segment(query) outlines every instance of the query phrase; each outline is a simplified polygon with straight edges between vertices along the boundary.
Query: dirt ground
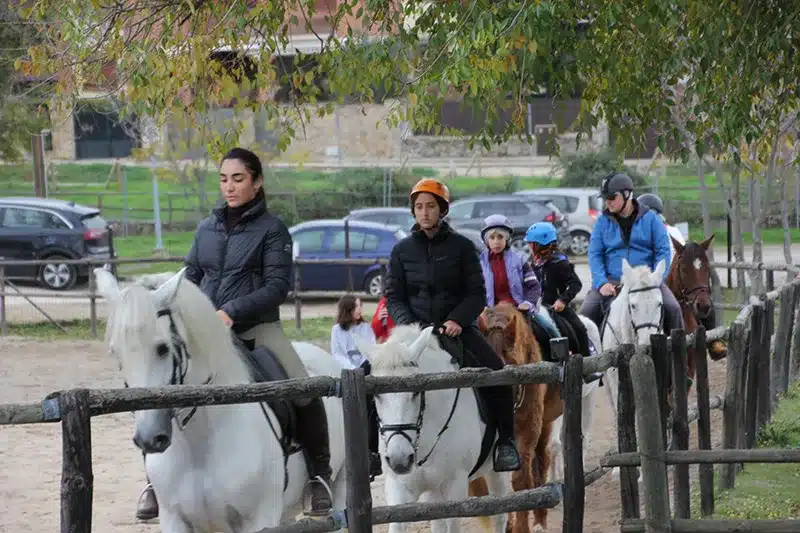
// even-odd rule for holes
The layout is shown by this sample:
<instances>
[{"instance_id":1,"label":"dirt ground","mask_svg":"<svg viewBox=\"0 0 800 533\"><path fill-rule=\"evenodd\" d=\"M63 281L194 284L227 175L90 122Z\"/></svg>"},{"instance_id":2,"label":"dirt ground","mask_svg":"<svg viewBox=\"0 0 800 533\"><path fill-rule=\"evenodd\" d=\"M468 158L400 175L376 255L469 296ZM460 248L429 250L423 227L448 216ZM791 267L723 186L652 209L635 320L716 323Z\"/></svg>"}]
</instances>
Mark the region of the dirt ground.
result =
<instances>
[{"instance_id":1,"label":"dirt ground","mask_svg":"<svg viewBox=\"0 0 800 533\"><path fill-rule=\"evenodd\" d=\"M61 463L60 425L56 424L0 427L0 533L16 533L22 531L57 531L59 526L59 495ZM5 337L0 344L0 403L39 401L52 391L77 387L107 388L123 386L115 361L106 355L100 341L69 341L49 342ZM126 413L94 418L92 436L94 479L94 531L126 533L154 533L159 531L157 523L138 523L134 516L137 499L144 482L141 456L131 441L133 431L132 416ZM619 485L608 475L586 490L585 533L605 533L615 530L619 515ZM613 445L615 440L614 421L604 390L600 389L593 428L588 439L587 470L596 466L599 457ZM725 362L711 364L711 383L712 395L724 392ZM715 428L712 443L716 448L720 444L721 411L714 411L711 418ZM382 481L380 477L373 485L373 503L377 506L384 504ZM560 532L561 510L561 505L550 512L550 531ZM465 532L478 532L477 519L464 520ZM421 523L412 525L411 531L428 531L428 524ZM692 447L696 445L696 433L692 432ZM375 529L385 533L387 526ZM696 402L692 393L690 404Z\"/></svg>"}]
</instances>

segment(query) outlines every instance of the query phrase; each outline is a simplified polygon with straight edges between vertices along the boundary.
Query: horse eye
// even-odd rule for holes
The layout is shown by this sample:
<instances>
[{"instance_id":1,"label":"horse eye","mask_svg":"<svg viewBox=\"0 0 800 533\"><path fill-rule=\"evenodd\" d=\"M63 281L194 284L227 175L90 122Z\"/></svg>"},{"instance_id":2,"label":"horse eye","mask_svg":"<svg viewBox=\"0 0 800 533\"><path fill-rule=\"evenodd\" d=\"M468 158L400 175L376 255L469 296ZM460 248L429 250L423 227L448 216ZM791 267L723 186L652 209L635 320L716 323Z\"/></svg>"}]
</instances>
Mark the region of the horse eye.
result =
<instances>
[{"instance_id":1,"label":"horse eye","mask_svg":"<svg viewBox=\"0 0 800 533\"><path fill-rule=\"evenodd\" d=\"M169 353L169 348L166 343L160 343L156 345L156 352L159 357L166 357Z\"/></svg>"}]
</instances>

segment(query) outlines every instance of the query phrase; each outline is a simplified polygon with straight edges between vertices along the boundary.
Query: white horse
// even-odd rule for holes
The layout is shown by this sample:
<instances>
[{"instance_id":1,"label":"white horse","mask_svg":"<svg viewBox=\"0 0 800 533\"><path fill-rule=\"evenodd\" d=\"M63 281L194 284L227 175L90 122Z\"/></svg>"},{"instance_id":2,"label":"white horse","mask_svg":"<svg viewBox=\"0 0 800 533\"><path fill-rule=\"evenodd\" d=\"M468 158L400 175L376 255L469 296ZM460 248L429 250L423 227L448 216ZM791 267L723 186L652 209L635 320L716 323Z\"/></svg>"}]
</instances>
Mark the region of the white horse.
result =
<instances>
[{"instance_id":1,"label":"white horse","mask_svg":"<svg viewBox=\"0 0 800 533\"><path fill-rule=\"evenodd\" d=\"M603 351L612 350L623 344L649 345L651 334L662 332L663 310L663 301L661 287L666 266L664 261L659 261L654 272L646 265L632 267L623 257L622 264L622 288L609 307L605 327L602 333ZM617 401L619 380L617 367L612 367L606 372L607 380L606 386L613 413L617 412ZM612 471L612 479L617 479L620 471L616 466Z\"/></svg>"},{"instance_id":2,"label":"white horse","mask_svg":"<svg viewBox=\"0 0 800 533\"><path fill-rule=\"evenodd\" d=\"M584 444L583 449L585 458L585 451L589 446L589 436L593 420L595 404L595 393L599 386L600 381L596 380L582 386L582 431L584 438ZM551 463L550 476L551 480L563 478L562 444L563 416L559 416L553 423L551 442ZM579 315L580 320L586 328L589 341L599 353L601 349L601 337L596 324L586 317ZM550 321L553 327L558 329L548 310L540 304L538 311L545 318Z\"/></svg>"},{"instance_id":3,"label":"white horse","mask_svg":"<svg viewBox=\"0 0 800 533\"><path fill-rule=\"evenodd\" d=\"M134 441L146 451L146 469L160 506L160 524L162 532L175 533L207 532L246 533L276 526L300 513L308 476L303 453L290 454L285 468L280 429L276 416L267 404L249 403L195 408L143 410L135 412L136 427ZM252 383L248 367L238 353L229 330L218 317L211 302L194 284L183 281L183 270L151 291L144 283L137 283L121 290L112 274L103 269L94 269L99 292L109 304L110 316L106 338L109 350L117 357L128 387L213 384L226 385ZM334 504L336 508L343 508L345 495L343 415L340 400L325 398L324 403L328 415ZM312 375L340 376L342 368L327 352L311 344L295 342L294 347ZM288 470L288 486L283 487Z\"/></svg>"},{"instance_id":4,"label":"white horse","mask_svg":"<svg viewBox=\"0 0 800 533\"><path fill-rule=\"evenodd\" d=\"M380 452L384 466L386 499L388 505L416 502L424 495L431 501L461 500L467 498L469 480L485 476L490 494L502 496L510 492L510 474L494 472L491 454L470 479L469 474L478 462L485 425L480 418L475 395L471 390L454 390L450 389L413 393L383 393L375 396L375 403L381 426ZM416 325L401 325L394 328L388 339L383 344L358 346L371 363L373 376L400 376L457 371L458 367L451 360L451 355L443 349L432 335L431 326L422 330ZM460 518L432 521L431 528L434 533L459 531ZM508 515L501 514L491 517L494 533L505 533ZM405 532L405 524L391 523L389 533Z\"/></svg>"}]
</instances>

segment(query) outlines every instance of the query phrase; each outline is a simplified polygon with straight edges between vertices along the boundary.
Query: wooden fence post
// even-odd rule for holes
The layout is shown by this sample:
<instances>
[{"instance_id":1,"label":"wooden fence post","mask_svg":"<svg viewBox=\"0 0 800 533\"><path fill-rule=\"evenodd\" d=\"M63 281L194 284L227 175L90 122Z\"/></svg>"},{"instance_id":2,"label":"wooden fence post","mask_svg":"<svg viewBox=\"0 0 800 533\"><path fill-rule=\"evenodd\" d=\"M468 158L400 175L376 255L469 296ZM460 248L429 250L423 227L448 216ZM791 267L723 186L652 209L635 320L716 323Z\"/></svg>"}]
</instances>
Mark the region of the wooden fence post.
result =
<instances>
[{"instance_id":1,"label":"wooden fence post","mask_svg":"<svg viewBox=\"0 0 800 533\"><path fill-rule=\"evenodd\" d=\"M648 355L645 349L640 349L631 357L630 367L636 405L636 415L642 474L645 490L646 533L671 533L669 494L663 435L661 428L661 411L658 397L652 393L657 388L657 383L653 358Z\"/></svg>"},{"instance_id":2,"label":"wooden fence post","mask_svg":"<svg viewBox=\"0 0 800 533\"><path fill-rule=\"evenodd\" d=\"M582 413L583 359L580 355L569 355L567 338L551 339L551 352L556 359L565 362L565 373L562 387L564 402L564 454L564 492L563 507L570 510L563 514L562 533L583 533L585 497L583 454Z\"/></svg>"},{"instance_id":3,"label":"wooden fence post","mask_svg":"<svg viewBox=\"0 0 800 533\"><path fill-rule=\"evenodd\" d=\"M739 447L739 418L740 406L743 402L743 389L740 382L740 377L746 352L746 339L745 324L735 321L730 325L726 375L726 384L725 401L723 411L723 449L735 449ZM733 489L737 467L737 464L724 464L721 468L721 474L719 478L719 490Z\"/></svg>"},{"instance_id":4,"label":"wooden fence post","mask_svg":"<svg viewBox=\"0 0 800 533\"><path fill-rule=\"evenodd\" d=\"M792 341L790 372L790 382L792 383L800 378L800 308L795 310L795 319L792 330L793 330ZM795 298L798 306L800 306L800 294ZM800 293L800 286L796 287L796 291Z\"/></svg>"},{"instance_id":5,"label":"wooden fence post","mask_svg":"<svg viewBox=\"0 0 800 533\"><path fill-rule=\"evenodd\" d=\"M711 450L711 430L709 400L710 392L709 388L706 331L702 325L698 325L695 331L696 387L698 414L698 450ZM714 511L714 465L709 463L700 463L699 468L700 495L701 513L704 517L711 516Z\"/></svg>"},{"instance_id":6,"label":"wooden fence post","mask_svg":"<svg viewBox=\"0 0 800 533\"><path fill-rule=\"evenodd\" d=\"M673 374L673 391L674 399L672 437L672 448L676 450L689 450L689 438L687 386L687 355L686 334L684 330L673 329L670 336L672 347L671 353ZM689 464L679 464L674 466L674 482L673 489L676 518L690 518L690 501Z\"/></svg>"},{"instance_id":7,"label":"wooden fence post","mask_svg":"<svg viewBox=\"0 0 800 533\"><path fill-rule=\"evenodd\" d=\"M780 393L785 393L788 389L790 383L791 369L791 360L792 352L791 348L792 342L792 326L794 323L797 310L798 298L800 294L800 285L795 284L791 284L788 292L789 300L786 311L789 316L787 319L788 326L784 341L781 346L784 350L783 355L782 371L780 375L780 384L779 389ZM781 310L783 314L783 302Z\"/></svg>"},{"instance_id":8,"label":"wooden fence post","mask_svg":"<svg viewBox=\"0 0 800 533\"><path fill-rule=\"evenodd\" d=\"M752 306L750 338L750 344L747 351L745 365L746 371L744 375L745 381L745 408L744 412L745 418L744 432L745 436L743 448L751 449L755 442L758 396L759 372L760 368L758 363L763 344L762 337L764 329L765 313L763 301Z\"/></svg>"},{"instance_id":9,"label":"wooden fence post","mask_svg":"<svg viewBox=\"0 0 800 533\"><path fill-rule=\"evenodd\" d=\"M667 421L670 409L669 400L669 394L672 368L669 359L670 355L668 347L668 340L666 334L654 334L650 336L650 355L653 361L655 374L659 407L661 415L660 425L663 443L666 449L667 444Z\"/></svg>"},{"instance_id":10,"label":"wooden fence post","mask_svg":"<svg viewBox=\"0 0 800 533\"><path fill-rule=\"evenodd\" d=\"M773 413L778 404L778 396L786 391L789 383L785 379L789 372L789 363L791 351L791 329L794 321L796 285L786 284L781 287L780 296L779 318L775 338L775 349L772 361L770 381L770 397L771 409Z\"/></svg>"},{"instance_id":11,"label":"wooden fence post","mask_svg":"<svg viewBox=\"0 0 800 533\"><path fill-rule=\"evenodd\" d=\"M630 370L630 362L636 348L631 344L623 344L618 349L618 360L617 364L618 374L617 420L618 446L619 453L637 452L637 443L635 425L635 413L636 409ZM640 508L638 474L638 467L620 467L620 493L622 507L621 511L622 519L640 518Z\"/></svg>"},{"instance_id":12,"label":"wooden fence post","mask_svg":"<svg viewBox=\"0 0 800 533\"><path fill-rule=\"evenodd\" d=\"M346 494L347 516L347 527L350 533L370 533L372 529L372 503L369 476L368 423L366 404L365 374L362 368L342 370L341 378L344 419L347 484Z\"/></svg>"},{"instance_id":13,"label":"wooden fence post","mask_svg":"<svg viewBox=\"0 0 800 533\"><path fill-rule=\"evenodd\" d=\"M62 392L59 396L59 406L62 424L62 467L60 529L61 533L90 533L92 520L93 479L91 449L91 430L89 406L89 392L83 388Z\"/></svg>"},{"instance_id":14,"label":"wooden fence post","mask_svg":"<svg viewBox=\"0 0 800 533\"><path fill-rule=\"evenodd\" d=\"M774 326L775 300L765 300L764 305L764 311L760 342L760 348L757 353L758 357L756 364L758 368L757 375L758 379L756 396L757 402L755 431L753 435L753 445L755 445L756 436L758 432L771 418L772 410L770 392L771 388L770 367L772 347L771 342Z\"/></svg>"},{"instance_id":15,"label":"wooden fence post","mask_svg":"<svg viewBox=\"0 0 800 533\"><path fill-rule=\"evenodd\" d=\"M302 330L302 319L301 315L302 311L302 304L300 295L301 287L301 281L300 266L295 260L294 265L294 278L293 283L294 287L293 292L295 316L295 326L297 330Z\"/></svg>"}]
</instances>

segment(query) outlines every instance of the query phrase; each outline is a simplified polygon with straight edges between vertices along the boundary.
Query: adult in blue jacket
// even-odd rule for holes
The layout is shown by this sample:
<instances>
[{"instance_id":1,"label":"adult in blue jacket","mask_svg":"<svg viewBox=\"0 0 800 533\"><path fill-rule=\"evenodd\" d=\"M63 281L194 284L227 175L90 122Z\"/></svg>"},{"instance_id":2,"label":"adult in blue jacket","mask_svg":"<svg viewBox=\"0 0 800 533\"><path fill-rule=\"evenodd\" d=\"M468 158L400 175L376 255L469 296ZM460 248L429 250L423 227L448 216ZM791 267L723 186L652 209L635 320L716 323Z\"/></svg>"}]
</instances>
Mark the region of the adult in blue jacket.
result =
<instances>
[{"instance_id":1,"label":"adult in blue jacket","mask_svg":"<svg viewBox=\"0 0 800 533\"><path fill-rule=\"evenodd\" d=\"M592 320L600 327L602 322L604 305L617 294L616 288L622 278L622 259L626 258L631 266L647 265L653 271L660 260L666 263L661 287L666 331L683 328L684 324L679 304L665 282L669 271L671 256L670 241L664 225L658 215L633 199L633 181L626 173L615 173L603 179L601 193L605 203L605 209L593 227L588 253L589 264L592 278L592 287L585 299L580 312Z\"/></svg>"}]
</instances>

